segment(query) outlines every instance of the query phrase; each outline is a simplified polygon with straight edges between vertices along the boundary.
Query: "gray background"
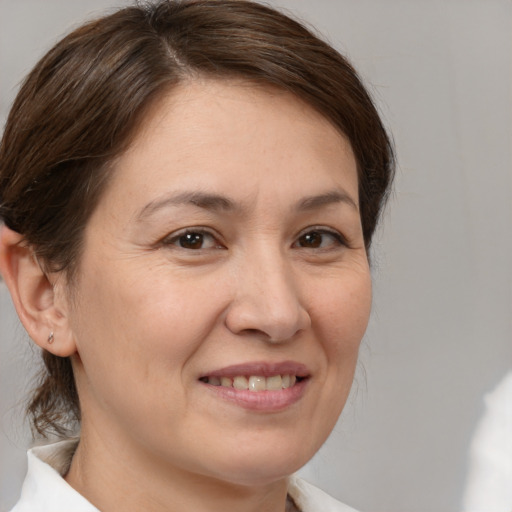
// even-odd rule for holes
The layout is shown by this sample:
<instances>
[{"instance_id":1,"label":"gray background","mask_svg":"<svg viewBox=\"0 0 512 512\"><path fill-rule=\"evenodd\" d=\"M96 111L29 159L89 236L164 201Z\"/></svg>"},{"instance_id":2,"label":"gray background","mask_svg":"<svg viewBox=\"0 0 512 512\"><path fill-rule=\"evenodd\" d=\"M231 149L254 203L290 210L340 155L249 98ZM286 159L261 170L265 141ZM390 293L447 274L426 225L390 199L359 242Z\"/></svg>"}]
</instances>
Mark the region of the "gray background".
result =
<instances>
[{"instance_id":1,"label":"gray background","mask_svg":"<svg viewBox=\"0 0 512 512\"><path fill-rule=\"evenodd\" d=\"M385 120L395 137L399 164L396 189L374 248L375 293L373 318L361 352L361 365L352 397L330 441L302 473L348 504L365 511L424 512L460 510L470 437L483 407L482 398L512 366L512 173L511 168L512 44L512 1L506 0L278 0L270 3L283 6L317 26L338 49L347 53L370 85ZM107 0L0 0L0 116L2 124L20 79L57 38L89 14L124 2ZM5 288L0 283L0 511L14 504L25 468L24 453L29 436L22 428L22 398L34 366L31 347L16 320Z\"/></svg>"}]
</instances>

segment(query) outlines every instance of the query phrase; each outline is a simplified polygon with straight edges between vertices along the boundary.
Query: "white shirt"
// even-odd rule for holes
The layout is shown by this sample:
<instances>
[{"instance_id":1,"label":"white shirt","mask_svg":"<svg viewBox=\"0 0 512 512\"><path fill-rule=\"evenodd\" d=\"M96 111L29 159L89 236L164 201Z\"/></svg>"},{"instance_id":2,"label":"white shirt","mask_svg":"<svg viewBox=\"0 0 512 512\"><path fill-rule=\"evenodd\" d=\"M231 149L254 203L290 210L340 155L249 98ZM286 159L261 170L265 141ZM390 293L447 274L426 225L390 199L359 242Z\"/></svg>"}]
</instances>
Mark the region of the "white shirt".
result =
<instances>
[{"instance_id":1,"label":"white shirt","mask_svg":"<svg viewBox=\"0 0 512 512\"><path fill-rule=\"evenodd\" d=\"M77 440L67 440L56 443L31 449L28 453L28 471L23 485L20 499L10 512L101 512L66 482L62 476L66 473L77 444ZM319 489L297 477L292 476L289 481L289 494L301 512L356 512L355 510L341 503Z\"/></svg>"},{"instance_id":2,"label":"white shirt","mask_svg":"<svg viewBox=\"0 0 512 512\"><path fill-rule=\"evenodd\" d=\"M494 390L485 397L486 410L476 429L470 448L470 465L463 503L463 512L512 512L512 370L505 377Z\"/></svg>"}]
</instances>

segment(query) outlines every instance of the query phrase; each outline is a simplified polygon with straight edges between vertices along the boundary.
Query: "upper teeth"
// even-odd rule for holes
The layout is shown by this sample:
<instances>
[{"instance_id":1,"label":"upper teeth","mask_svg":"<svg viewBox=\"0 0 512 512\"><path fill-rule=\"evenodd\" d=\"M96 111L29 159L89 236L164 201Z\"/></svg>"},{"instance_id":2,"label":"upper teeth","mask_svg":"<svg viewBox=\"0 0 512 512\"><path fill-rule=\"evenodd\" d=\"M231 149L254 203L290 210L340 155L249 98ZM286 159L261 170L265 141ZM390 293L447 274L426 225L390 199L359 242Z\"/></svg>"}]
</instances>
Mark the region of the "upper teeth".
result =
<instances>
[{"instance_id":1,"label":"upper teeth","mask_svg":"<svg viewBox=\"0 0 512 512\"><path fill-rule=\"evenodd\" d=\"M237 376L233 378L227 377L208 377L205 380L208 384L216 386L232 387L241 390L259 391L272 390L279 390L288 388L294 385L296 381L296 376L287 374L285 375L277 375L269 377L259 376Z\"/></svg>"}]
</instances>

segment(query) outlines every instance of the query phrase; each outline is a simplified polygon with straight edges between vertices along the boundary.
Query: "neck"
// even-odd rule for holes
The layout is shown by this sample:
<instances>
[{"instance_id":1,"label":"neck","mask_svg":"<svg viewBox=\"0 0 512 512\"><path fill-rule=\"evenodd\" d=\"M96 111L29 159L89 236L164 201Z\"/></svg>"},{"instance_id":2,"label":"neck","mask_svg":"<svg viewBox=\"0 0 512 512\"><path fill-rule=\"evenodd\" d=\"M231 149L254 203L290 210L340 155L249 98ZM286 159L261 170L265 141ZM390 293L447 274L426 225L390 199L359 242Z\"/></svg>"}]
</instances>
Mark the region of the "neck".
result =
<instances>
[{"instance_id":1,"label":"neck","mask_svg":"<svg viewBox=\"0 0 512 512\"><path fill-rule=\"evenodd\" d=\"M72 461L70 469L65 478L67 482L102 512L132 512L149 509L153 512L186 512L190 511L219 512L229 510L240 512L284 512L286 508L287 482L284 478L275 482L255 485L243 485L224 481L209 476L197 474L167 464L159 458L158 454L151 455L116 436L109 437L108 441L92 429L88 428L83 424L81 439Z\"/></svg>"}]
</instances>

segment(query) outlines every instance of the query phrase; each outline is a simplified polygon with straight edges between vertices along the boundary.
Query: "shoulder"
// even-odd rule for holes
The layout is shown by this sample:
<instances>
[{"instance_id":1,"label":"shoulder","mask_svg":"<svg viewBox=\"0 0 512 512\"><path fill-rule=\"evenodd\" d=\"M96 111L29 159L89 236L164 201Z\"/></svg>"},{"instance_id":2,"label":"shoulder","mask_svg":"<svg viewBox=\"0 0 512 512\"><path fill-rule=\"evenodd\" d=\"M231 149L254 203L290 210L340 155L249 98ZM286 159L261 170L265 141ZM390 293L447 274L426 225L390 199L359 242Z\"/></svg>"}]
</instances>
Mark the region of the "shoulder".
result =
<instances>
[{"instance_id":1,"label":"shoulder","mask_svg":"<svg viewBox=\"0 0 512 512\"><path fill-rule=\"evenodd\" d=\"M357 512L356 510L340 502L320 489L300 478L296 476L291 476L289 484L289 494L292 498L299 509L303 512Z\"/></svg>"},{"instance_id":2,"label":"shoulder","mask_svg":"<svg viewBox=\"0 0 512 512\"><path fill-rule=\"evenodd\" d=\"M481 452L486 453L488 457L491 452L494 452L498 459L503 457L504 449L508 451L509 460L512 453L512 444L510 441L510 431L512 424L512 372L509 372L496 388L486 395L484 400L485 406L485 412L476 429L473 439L471 450L476 453Z\"/></svg>"},{"instance_id":3,"label":"shoulder","mask_svg":"<svg viewBox=\"0 0 512 512\"><path fill-rule=\"evenodd\" d=\"M512 370L502 380L484 399L485 411L477 426L472 439L469 452L469 465L464 494L463 498L464 510L510 510L512 506L512 488L510 484L512 477L512 439L510 435L512 428Z\"/></svg>"}]
</instances>

